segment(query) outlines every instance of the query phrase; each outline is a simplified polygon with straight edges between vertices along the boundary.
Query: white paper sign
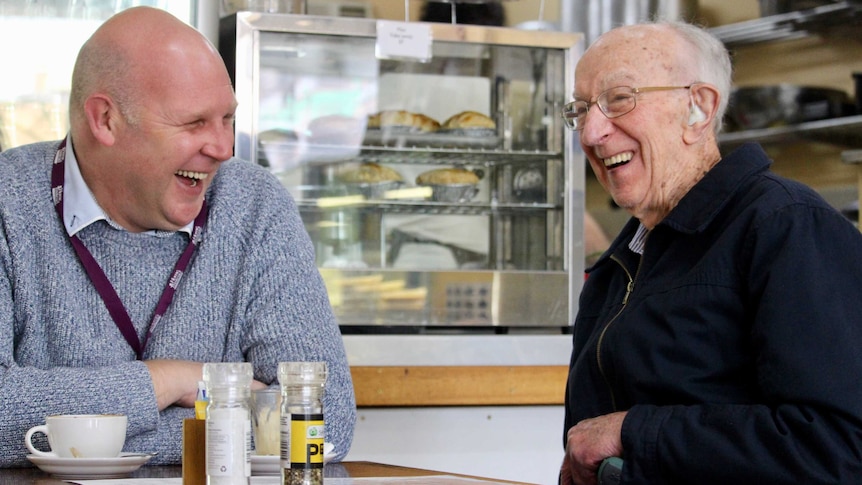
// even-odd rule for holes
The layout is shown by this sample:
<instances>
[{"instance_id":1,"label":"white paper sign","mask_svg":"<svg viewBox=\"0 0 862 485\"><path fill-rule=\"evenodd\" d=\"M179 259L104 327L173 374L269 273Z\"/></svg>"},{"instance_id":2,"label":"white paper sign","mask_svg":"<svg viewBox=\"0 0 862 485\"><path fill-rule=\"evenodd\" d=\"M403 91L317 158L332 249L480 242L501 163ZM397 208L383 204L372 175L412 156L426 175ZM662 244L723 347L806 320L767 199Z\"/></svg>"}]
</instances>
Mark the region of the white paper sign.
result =
<instances>
[{"instance_id":1,"label":"white paper sign","mask_svg":"<svg viewBox=\"0 0 862 485\"><path fill-rule=\"evenodd\" d=\"M376 50L376 57L382 59L399 58L414 59L425 62L432 58L432 42L430 25L411 22L399 22L383 20L378 20L376 26L377 37Z\"/></svg>"}]
</instances>

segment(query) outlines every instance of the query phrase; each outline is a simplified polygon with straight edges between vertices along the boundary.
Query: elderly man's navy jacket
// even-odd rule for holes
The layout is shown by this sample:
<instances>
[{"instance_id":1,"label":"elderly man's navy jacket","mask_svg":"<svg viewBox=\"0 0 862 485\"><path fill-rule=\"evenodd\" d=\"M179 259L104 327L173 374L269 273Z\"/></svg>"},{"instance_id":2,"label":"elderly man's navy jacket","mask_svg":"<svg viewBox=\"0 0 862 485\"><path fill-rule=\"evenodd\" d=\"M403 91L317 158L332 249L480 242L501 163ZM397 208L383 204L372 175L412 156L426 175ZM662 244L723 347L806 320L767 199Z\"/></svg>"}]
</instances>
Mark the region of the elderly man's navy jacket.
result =
<instances>
[{"instance_id":1,"label":"elderly man's navy jacket","mask_svg":"<svg viewBox=\"0 0 862 485\"><path fill-rule=\"evenodd\" d=\"M582 293L573 336L574 345L566 397L565 431L583 419L623 410L628 411L622 430L625 463L622 483L726 484L779 484L862 483L862 236L852 224L811 189L769 172L769 159L759 146L749 143L721 160L647 236L642 257L627 247L639 224L633 218L590 272Z\"/></svg>"}]
</instances>

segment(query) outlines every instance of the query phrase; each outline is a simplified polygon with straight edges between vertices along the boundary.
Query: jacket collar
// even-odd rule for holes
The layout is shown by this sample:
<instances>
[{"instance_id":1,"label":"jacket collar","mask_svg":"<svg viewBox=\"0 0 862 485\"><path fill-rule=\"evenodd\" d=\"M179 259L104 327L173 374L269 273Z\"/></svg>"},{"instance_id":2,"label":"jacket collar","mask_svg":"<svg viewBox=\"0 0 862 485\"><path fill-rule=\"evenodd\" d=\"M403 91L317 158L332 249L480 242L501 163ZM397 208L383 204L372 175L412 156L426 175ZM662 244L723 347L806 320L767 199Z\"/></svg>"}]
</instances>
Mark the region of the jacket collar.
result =
<instances>
[{"instance_id":1,"label":"jacket collar","mask_svg":"<svg viewBox=\"0 0 862 485\"><path fill-rule=\"evenodd\" d=\"M766 171L772 162L759 144L748 143L739 147L721 160L682 198L678 204L661 223L681 232L688 233L696 233L705 230L718 214L754 173Z\"/></svg>"},{"instance_id":2,"label":"jacket collar","mask_svg":"<svg viewBox=\"0 0 862 485\"><path fill-rule=\"evenodd\" d=\"M686 233L695 233L705 230L720 211L743 186L746 180L754 173L767 170L772 161L758 143L746 143L725 156L682 198L678 204L659 225L665 225L675 230ZM622 248L628 250L627 246L640 224L636 218L630 218L608 249L588 270L600 265L607 258Z\"/></svg>"}]
</instances>

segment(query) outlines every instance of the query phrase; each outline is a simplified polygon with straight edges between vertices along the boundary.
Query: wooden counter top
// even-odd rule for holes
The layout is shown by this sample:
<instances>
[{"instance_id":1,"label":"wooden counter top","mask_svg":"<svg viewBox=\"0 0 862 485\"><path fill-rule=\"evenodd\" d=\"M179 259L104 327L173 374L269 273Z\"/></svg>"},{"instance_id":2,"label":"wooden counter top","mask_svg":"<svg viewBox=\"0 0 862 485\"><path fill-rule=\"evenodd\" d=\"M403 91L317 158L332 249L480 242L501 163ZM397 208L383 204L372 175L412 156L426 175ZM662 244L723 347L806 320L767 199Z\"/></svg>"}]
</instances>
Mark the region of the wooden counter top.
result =
<instances>
[{"instance_id":1,"label":"wooden counter top","mask_svg":"<svg viewBox=\"0 0 862 485\"><path fill-rule=\"evenodd\" d=\"M448 475L479 480L483 478L444 472L367 462L345 462L343 463L334 463L325 467L325 473L327 477L349 477L353 478L368 477L416 477ZM66 481L55 478L36 468L18 468L4 469L0 468L0 482L4 485L67 485ZM134 472L131 477L140 478L168 478L175 479L182 476L182 467L176 466L145 466ZM523 483L494 479L483 479L490 481L487 483L498 483L528 485ZM390 480L384 483L392 483Z\"/></svg>"},{"instance_id":2,"label":"wooden counter top","mask_svg":"<svg viewBox=\"0 0 862 485\"><path fill-rule=\"evenodd\" d=\"M351 370L358 407L415 406L472 406L511 405L563 405L568 366L353 366Z\"/></svg>"}]
</instances>

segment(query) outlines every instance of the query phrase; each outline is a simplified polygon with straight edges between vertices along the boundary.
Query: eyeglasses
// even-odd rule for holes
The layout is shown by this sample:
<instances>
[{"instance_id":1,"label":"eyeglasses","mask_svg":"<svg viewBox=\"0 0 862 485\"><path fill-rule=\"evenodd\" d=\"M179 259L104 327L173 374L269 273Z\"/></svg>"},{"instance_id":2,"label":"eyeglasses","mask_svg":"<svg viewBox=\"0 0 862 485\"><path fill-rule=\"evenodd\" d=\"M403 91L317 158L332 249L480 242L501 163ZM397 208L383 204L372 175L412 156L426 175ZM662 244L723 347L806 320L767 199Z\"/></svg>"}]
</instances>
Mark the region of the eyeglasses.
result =
<instances>
[{"instance_id":1,"label":"eyeglasses","mask_svg":"<svg viewBox=\"0 0 862 485\"><path fill-rule=\"evenodd\" d=\"M627 86L620 86L611 88L599 94L595 101L583 100L576 100L566 104L561 111L562 120L569 129L579 131L584 128L586 117L592 105L597 105L602 113L609 119L616 118L631 112L636 106L636 95L644 92L683 89L689 89L692 85L685 86L665 86L636 88Z\"/></svg>"}]
</instances>

